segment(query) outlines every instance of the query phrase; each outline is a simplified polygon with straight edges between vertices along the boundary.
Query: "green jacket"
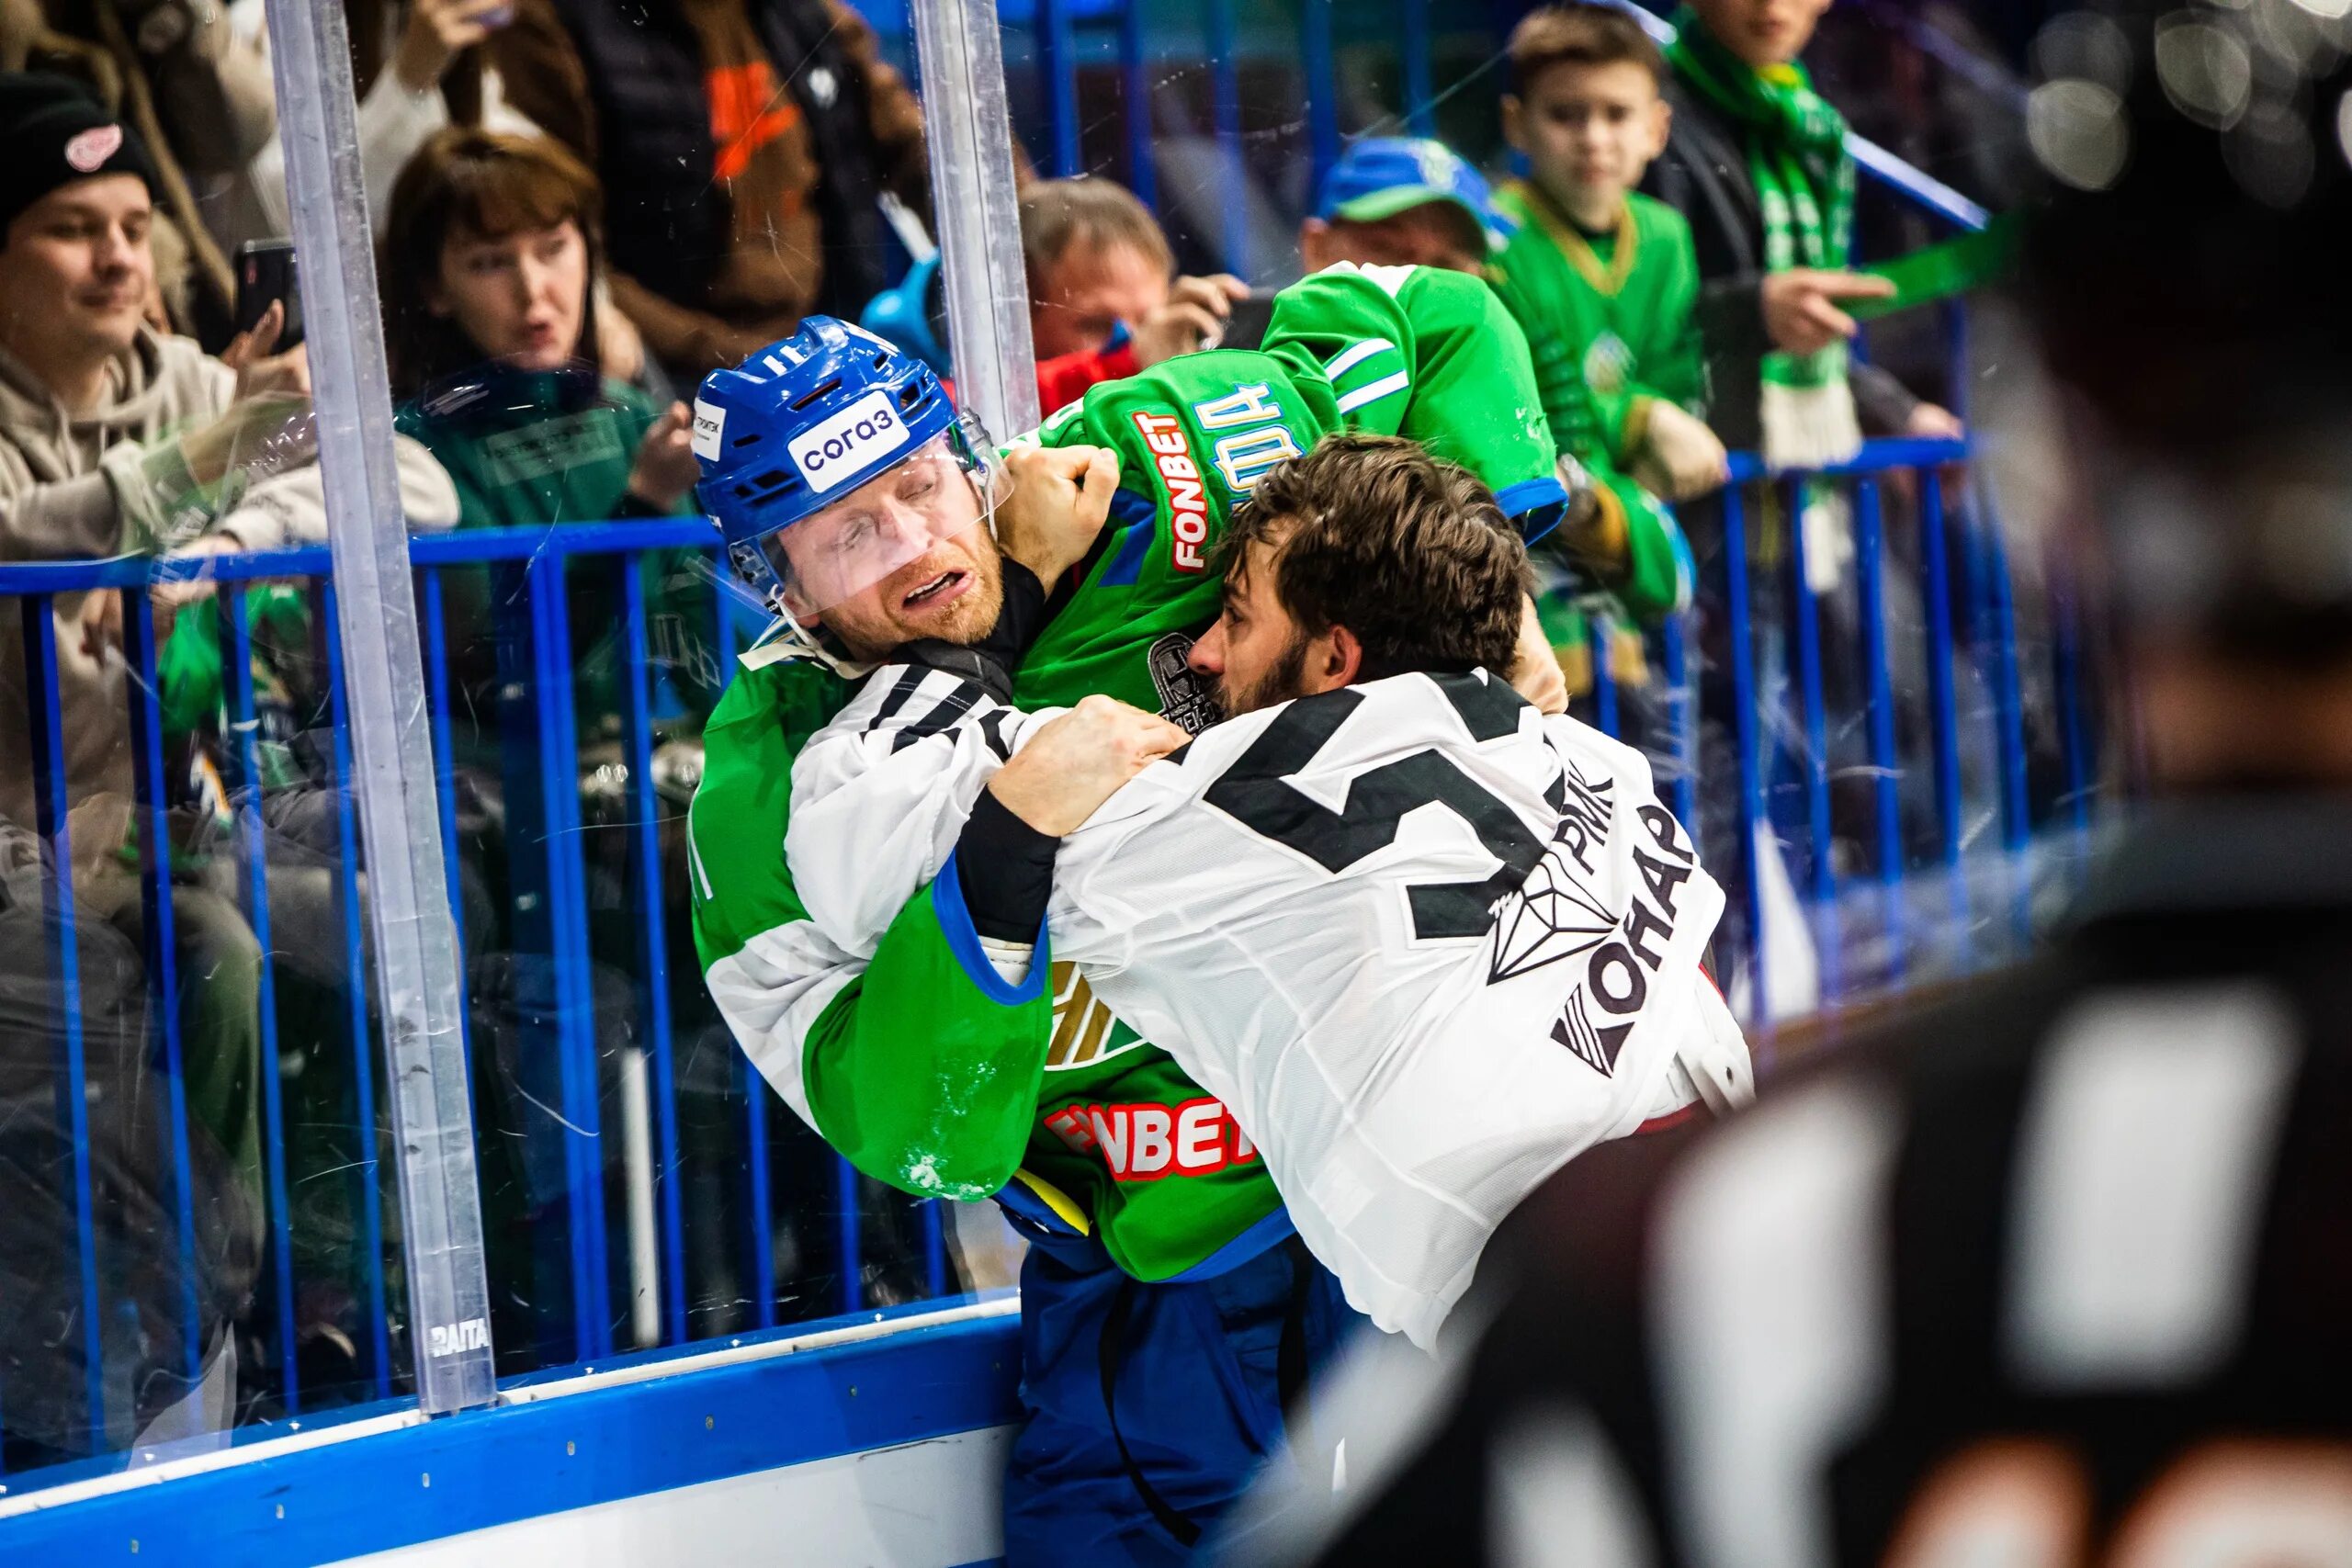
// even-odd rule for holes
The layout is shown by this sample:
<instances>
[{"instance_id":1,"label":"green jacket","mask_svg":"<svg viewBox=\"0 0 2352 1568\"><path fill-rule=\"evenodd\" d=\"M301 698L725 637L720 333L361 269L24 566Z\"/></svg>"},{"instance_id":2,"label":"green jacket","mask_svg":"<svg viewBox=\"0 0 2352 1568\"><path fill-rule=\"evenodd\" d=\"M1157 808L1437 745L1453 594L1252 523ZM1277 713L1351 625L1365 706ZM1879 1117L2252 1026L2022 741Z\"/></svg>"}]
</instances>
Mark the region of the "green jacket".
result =
<instances>
[{"instance_id":1,"label":"green jacket","mask_svg":"<svg viewBox=\"0 0 2352 1568\"><path fill-rule=\"evenodd\" d=\"M1631 195L1618 229L1610 236L1585 236L1531 186L1513 183L1498 194L1498 206L1518 227L1489 271L1495 288L1528 336L1546 420L1560 451L1574 457L1602 487L1604 507L1620 513L1627 547L1627 569L1610 587L1628 612L1645 622L1679 607L1689 599L1687 552L1669 512L1625 471L1642 446L1650 408L1660 399L1700 413L1704 397L1704 362L1694 313L1700 283L1689 225L1676 210L1645 196Z\"/></svg>"},{"instance_id":2,"label":"green jacket","mask_svg":"<svg viewBox=\"0 0 2352 1568\"><path fill-rule=\"evenodd\" d=\"M567 371L550 373L496 372L443 382L400 407L395 426L429 448L451 477L460 499L460 529L525 526L654 515L627 491L638 448L662 410L641 391L625 383ZM707 713L717 696L716 605L704 551L650 551L641 560L651 658L670 694L661 705L690 720ZM583 741L591 742L617 729L624 667L620 584L610 557L575 555L566 570L574 645L575 704ZM498 678L495 597L503 569L470 567L443 570L444 615L453 684L466 694L455 705L477 714L494 711ZM469 734L458 741L468 751L482 743Z\"/></svg>"}]
</instances>

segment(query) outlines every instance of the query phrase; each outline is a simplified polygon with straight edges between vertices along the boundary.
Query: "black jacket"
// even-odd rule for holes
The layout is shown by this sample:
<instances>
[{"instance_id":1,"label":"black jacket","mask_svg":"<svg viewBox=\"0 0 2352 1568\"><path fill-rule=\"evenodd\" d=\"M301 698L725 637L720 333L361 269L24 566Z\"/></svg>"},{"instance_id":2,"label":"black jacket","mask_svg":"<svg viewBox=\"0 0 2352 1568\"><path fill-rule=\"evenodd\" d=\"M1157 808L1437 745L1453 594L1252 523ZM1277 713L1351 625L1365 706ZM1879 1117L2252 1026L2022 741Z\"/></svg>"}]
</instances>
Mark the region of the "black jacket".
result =
<instances>
[{"instance_id":1,"label":"black jacket","mask_svg":"<svg viewBox=\"0 0 2352 1568\"><path fill-rule=\"evenodd\" d=\"M607 241L614 265L671 299L700 298L730 243L729 197L709 174L714 158L710 114L695 39L686 21L670 5L637 6L608 0L559 0L559 10L601 95ZM863 77L831 40L835 30L825 0L762 0L751 8L763 41L810 130L821 179L817 197L827 252L820 309L854 315L887 281L887 230L879 209ZM811 92L811 82L833 84L832 92Z\"/></svg>"},{"instance_id":2,"label":"black jacket","mask_svg":"<svg viewBox=\"0 0 2352 1568\"><path fill-rule=\"evenodd\" d=\"M1699 312L1709 367L1709 423L1728 446L1753 449L1759 444L1760 356L1770 347L1760 312L1763 219L1739 129L1708 102L1671 81L1667 95L1674 113L1668 147L1648 170L1643 189L1680 210L1691 227L1702 285ZM1901 432L1918 400L1884 369L1856 364L1849 378L1865 433L1892 434Z\"/></svg>"}]
</instances>

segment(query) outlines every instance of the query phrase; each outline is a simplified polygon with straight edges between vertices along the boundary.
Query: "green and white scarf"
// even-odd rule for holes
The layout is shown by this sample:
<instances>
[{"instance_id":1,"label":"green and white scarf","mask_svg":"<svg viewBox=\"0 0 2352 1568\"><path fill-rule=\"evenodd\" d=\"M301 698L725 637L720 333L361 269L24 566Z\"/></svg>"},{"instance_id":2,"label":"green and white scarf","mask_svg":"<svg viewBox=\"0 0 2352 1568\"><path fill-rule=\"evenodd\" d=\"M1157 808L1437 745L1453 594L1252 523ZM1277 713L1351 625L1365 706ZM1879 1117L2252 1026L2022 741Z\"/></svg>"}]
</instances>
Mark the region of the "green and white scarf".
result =
<instances>
[{"instance_id":1,"label":"green and white scarf","mask_svg":"<svg viewBox=\"0 0 2352 1568\"><path fill-rule=\"evenodd\" d=\"M1673 19L1677 36L1665 51L1682 82L1740 126L1764 223L1764 265L1772 272L1798 266L1841 269L1849 262L1856 168L1845 147L1846 122L1837 110L1815 92L1802 64L1754 68L1724 48L1685 5ZM1768 351L1762 358L1760 418L1765 462L1773 468L1816 468L1850 458L1860 447L1860 434L1847 376L1846 345L1835 344L1810 355Z\"/></svg>"}]
</instances>

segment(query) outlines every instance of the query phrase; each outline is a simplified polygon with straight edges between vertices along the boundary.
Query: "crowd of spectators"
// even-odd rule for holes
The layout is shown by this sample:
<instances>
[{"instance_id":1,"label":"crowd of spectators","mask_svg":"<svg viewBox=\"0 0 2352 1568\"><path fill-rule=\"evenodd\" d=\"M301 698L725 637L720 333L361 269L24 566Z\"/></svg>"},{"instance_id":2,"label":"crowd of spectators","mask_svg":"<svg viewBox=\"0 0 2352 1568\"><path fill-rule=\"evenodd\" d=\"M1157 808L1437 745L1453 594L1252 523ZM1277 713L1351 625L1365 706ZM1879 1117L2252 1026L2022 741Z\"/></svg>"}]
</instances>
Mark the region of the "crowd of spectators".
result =
<instances>
[{"instance_id":1,"label":"crowd of spectators","mask_svg":"<svg viewBox=\"0 0 2352 1568\"><path fill-rule=\"evenodd\" d=\"M823 310L859 319L950 373L935 259L891 278L900 234L930 203L921 107L857 15L835 0L345 0L409 525L464 529L687 514L696 470L683 389ZM61 1136L48 1068L60 1024L42 999L70 889L92 1082L151 1077L150 965L171 964L207 1267L202 1378L169 1372L162 1338L142 1339L103 1432L87 1429L75 1371L33 1374L75 1305L71 1270L0 1280L7 1465L113 1447L171 1420L201 1427L298 1357L313 1389L363 1386L354 1178L296 1197L341 1258L306 1257L298 1345L274 1344L250 1307L264 1272L264 1018L306 1124L341 1130L290 1157L320 1172L373 1168L379 1130L353 1125L352 973L338 912L348 841L315 587L258 583L243 594L253 668L223 669L225 601L203 581L156 589L144 608L112 590L57 594L51 669L29 669L19 597L1 600L0 886L0 1216L26 1227L56 1216ZM1565 476L1587 502L1550 546L1546 620L1573 690L1591 686L1589 613L1609 616L1618 678L1640 680L1645 631L1693 597L1694 555L1731 447L1813 463L1848 453L1862 431L1957 434L1954 418L1848 355L1849 300L1883 288L1849 270L1853 181L1838 117L1793 68L1826 4L1694 0L1668 53L1611 6L1546 6L1511 38L1503 123L1524 174L1500 188L1438 141L1367 136L1327 170L1297 236L1298 266L1425 265L1487 275L1527 333ZM237 257L289 228L261 0L0 0L0 561L263 551L325 537L302 349L281 349L282 303L237 333ZM478 1117L508 1138L484 1164L504 1344L524 1345L566 1185L525 1146L554 1097L529 1026L556 1005L532 964L502 780L537 710L518 567L443 573L462 923L478 1016ZM1183 276L1151 210L1110 179L1030 179L1020 216L1042 407L1177 355L1255 341L1267 295L1230 275ZM721 592L698 551L636 565L655 635L665 809L682 809L723 659ZM591 557L568 572L586 817L619 759L621 570ZM153 1089L119 1081L92 1099L143 1110L91 1123L124 1255L174 1246ZM616 862L589 889L600 1037L640 1044L625 872ZM169 842L153 843L133 777L131 632L154 617ZM43 682L57 690L66 799L47 800L26 737ZM673 1028L731 1054L689 984ZM278 991L265 996L252 889L265 888ZM251 681L259 745L237 731L232 692ZM22 1249L0 1235L0 1278ZM142 864L168 896L142 897Z\"/></svg>"}]
</instances>

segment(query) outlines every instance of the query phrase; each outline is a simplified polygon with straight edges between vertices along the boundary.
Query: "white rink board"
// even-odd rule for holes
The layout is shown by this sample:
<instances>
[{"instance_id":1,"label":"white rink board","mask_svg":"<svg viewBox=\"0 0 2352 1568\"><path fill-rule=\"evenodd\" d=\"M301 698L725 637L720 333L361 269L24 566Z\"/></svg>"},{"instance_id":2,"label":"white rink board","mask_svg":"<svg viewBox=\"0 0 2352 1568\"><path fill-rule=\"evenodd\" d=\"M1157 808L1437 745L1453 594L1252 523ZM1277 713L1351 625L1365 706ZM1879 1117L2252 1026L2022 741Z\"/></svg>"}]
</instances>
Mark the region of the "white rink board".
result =
<instances>
[{"instance_id":1,"label":"white rink board","mask_svg":"<svg viewBox=\"0 0 2352 1568\"><path fill-rule=\"evenodd\" d=\"M343 1561L353 1568L960 1568L1001 1557L1001 1480L1014 1429L1007 1425L627 1498Z\"/></svg>"}]
</instances>

